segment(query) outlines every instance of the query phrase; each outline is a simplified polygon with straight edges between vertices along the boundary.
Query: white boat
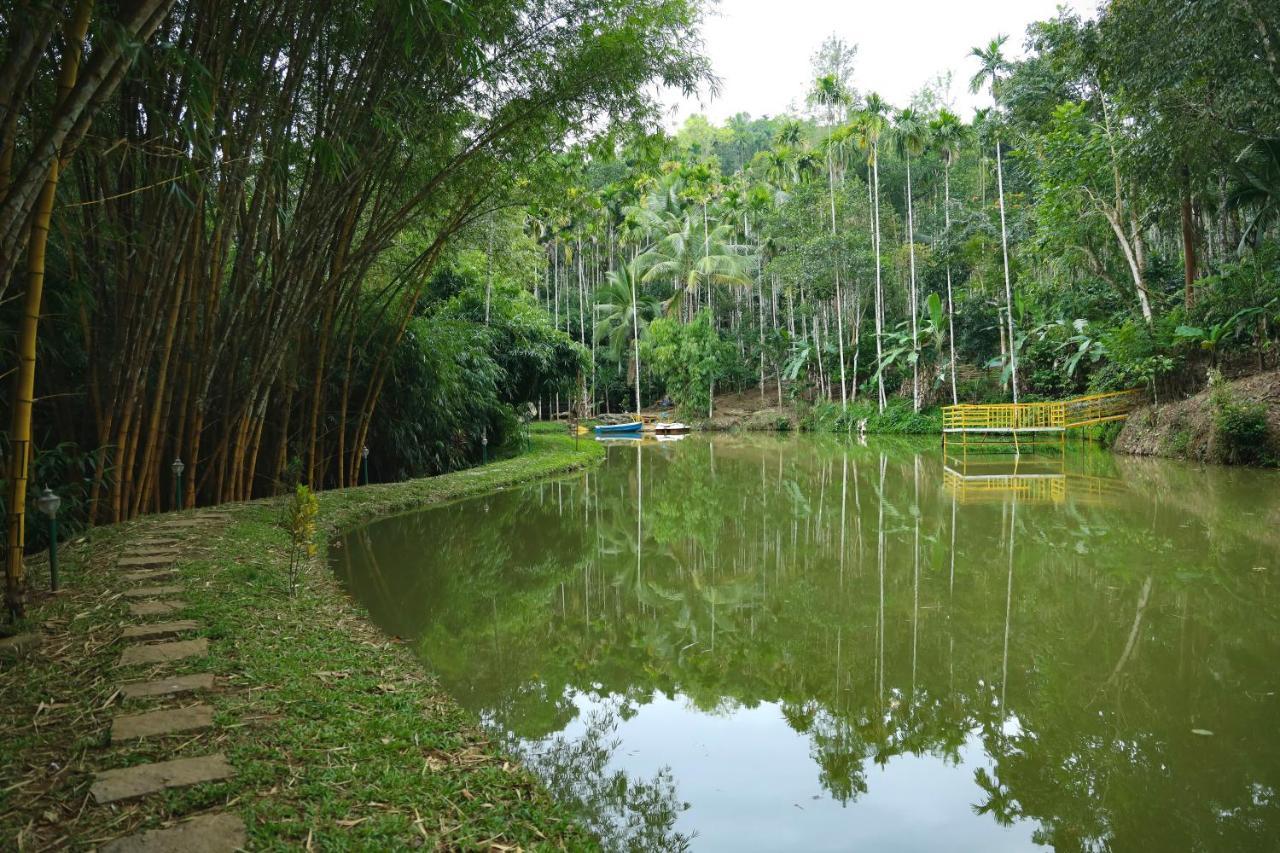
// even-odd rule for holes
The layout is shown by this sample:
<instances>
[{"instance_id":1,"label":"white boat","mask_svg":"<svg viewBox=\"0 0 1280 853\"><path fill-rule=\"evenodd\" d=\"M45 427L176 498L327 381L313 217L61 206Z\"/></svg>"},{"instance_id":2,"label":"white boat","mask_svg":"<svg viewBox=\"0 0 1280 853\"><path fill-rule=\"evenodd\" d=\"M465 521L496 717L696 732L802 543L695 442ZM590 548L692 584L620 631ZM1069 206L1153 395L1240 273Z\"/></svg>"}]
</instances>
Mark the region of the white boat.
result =
<instances>
[{"instance_id":1,"label":"white boat","mask_svg":"<svg viewBox=\"0 0 1280 853\"><path fill-rule=\"evenodd\" d=\"M684 433L690 430L689 426L680 422L659 422L654 424L654 432L660 434L671 434Z\"/></svg>"}]
</instances>

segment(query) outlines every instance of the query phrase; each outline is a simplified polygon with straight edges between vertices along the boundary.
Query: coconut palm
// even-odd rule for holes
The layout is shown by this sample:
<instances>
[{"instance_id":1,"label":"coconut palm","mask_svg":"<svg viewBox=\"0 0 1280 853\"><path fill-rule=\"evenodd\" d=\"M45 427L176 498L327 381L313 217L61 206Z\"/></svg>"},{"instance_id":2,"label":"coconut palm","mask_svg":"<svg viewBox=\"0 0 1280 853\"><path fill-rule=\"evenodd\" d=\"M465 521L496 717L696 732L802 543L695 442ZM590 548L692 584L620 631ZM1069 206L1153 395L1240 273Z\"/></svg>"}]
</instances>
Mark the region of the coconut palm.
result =
<instances>
[{"instance_id":1,"label":"coconut palm","mask_svg":"<svg viewBox=\"0 0 1280 853\"><path fill-rule=\"evenodd\" d=\"M954 306L950 249L950 170L966 137L966 127L955 114L944 108L930 125L933 143L943 162L944 168L944 234L947 245L946 265L948 338L950 358L950 381L953 404L958 404L958 394L956 384L956 365L954 331Z\"/></svg>"},{"instance_id":2,"label":"coconut palm","mask_svg":"<svg viewBox=\"0 0 1280 853\"><path fill-rule=\"evenodd\" d=\"M667 281L673 285L674 291L664 306L669 313L679 302L687 307L700 288L718 284L747 285L751 283L749 260L732 240L732 227L722 223L708 228L703 235L690 216L668 217L662 222L665 231L648 251L638 257L636 271L641 282Z\"/></svg>"},{"instance_id":3,"label":"coconut palm","mask_svg":"<svg viewBox=\"0 0 1280 853\"><path fill-rule=\"evenodd\" d=\"M919 306L914 245L914 228L911 159L913 155L919 156L928 145L929 131L927 123L912 109L906 108L897 113L894 124L894 142L897 153L904 158L906 166L906 188L908 239L910 266L910 289L911 323L913 343L918 343L918 324ZM921 403L918 358L913 361L913 406L915 411L919 411Z\"/></svg>"},{"instance_id":4,"label":"coconut palm","mask_svg":"<svg viewBox=\"0 0 1280 853\"><path fill-rule=\"evenodd\" d=\"M1009 261L1005 204L1003 190L1003 177L999 117L994 117L991 125L994 135L997 165L998 191L1006 299L1012 395L1015 405L1018 400L1018 385L1014 319L1012 290ZM969 54L980 62L980 68L970 80L970 91L976 95L987 84L993 100L998 104L998 93L1001 74L1011 67L1001 51L1008 36L1001 35L990 41L986 48L974 47Z\"/></svg>"},{"instance_id":5,"label":"coconut palm","mask_svg":"<svg viewBox=\"0 0 1280 853\"><path fill-rule=\"evenodd\" d=\"M595 306L596 322L594 339L596 343L607 343L607 351L618 364L627 364L627 376L634 386L636 412L641 410L640 383L641 371L640 342L650 322L661 311L661 303L653 296L639 292L635 263L628 263L608 272L608 284L599 290Z\"/></svg>"}]
</instances>

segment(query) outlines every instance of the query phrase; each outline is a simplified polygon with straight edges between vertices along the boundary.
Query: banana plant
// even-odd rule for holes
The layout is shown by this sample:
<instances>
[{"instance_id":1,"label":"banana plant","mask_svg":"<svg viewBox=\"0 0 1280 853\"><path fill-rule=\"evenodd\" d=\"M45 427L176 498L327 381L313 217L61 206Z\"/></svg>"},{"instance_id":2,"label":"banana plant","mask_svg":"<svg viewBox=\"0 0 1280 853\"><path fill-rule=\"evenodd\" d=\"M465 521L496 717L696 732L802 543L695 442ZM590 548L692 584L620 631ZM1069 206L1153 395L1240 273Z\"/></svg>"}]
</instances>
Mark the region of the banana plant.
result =
<instances>
[{"instance_id":1,"label":"banana plant","mask_svg":"<svg viewBox=\"0 0 1280 853\"><path fill-rule=\"evenodd\" d=\"M1071 323L1076 333L1061 344L1060 349L1069 352L1064 365L1068 377L1073 377L1081 362L1087 359L1090 364L1095 364L1108 354L1104 343L1090 331L1088 320L1079 317Z\"/></svg>"}]
</instances>

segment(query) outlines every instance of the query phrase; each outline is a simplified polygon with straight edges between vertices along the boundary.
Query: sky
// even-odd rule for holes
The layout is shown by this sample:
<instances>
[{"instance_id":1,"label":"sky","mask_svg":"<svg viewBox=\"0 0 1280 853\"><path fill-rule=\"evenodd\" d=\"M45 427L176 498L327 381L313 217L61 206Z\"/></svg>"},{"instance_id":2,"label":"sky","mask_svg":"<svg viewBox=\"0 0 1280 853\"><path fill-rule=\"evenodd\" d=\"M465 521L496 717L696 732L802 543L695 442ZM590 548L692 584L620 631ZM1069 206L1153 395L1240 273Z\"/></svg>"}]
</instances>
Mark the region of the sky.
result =
<instances>
[{"instance_id":1,"label":"sky","mask_svg":"<svg viewBox=\"0 0 1280 853\"><path fill-rule=\"evenodd\" d=\"M667 97L669 126L678 127L690 114L703 113L718 124L738 112L773 116L793 106L800 109L811 79L811 57L825 38L833 33L858 46L853 83L860 92L875 91L896 107L906 106L914 93L940 73L951 69L954 108L967 119L975 108L989 104L987 95L970 96L967 84L977 65L968 56L971 47L987 44L996 34L1009 34L1006 56L1020 57L1027 24L1055 16L1059 4L1092 18L1098 0L721 0L704 27L705 48L721 86L719 95L685 99L677 93Z\"/></svg>"}]
</instances>

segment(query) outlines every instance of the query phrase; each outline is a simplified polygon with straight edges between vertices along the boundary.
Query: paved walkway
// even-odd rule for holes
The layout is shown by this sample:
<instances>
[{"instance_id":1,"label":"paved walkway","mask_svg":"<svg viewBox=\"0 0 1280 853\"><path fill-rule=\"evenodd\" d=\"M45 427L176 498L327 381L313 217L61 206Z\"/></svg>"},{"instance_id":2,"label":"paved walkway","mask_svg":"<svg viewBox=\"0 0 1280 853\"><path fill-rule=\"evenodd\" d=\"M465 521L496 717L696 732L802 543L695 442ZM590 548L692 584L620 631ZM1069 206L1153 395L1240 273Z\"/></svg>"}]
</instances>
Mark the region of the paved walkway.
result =
<instances>
[{"instance_id":1,"label":"paved walkway","mask_svg":"<svg viewBox=\"0 0 1280 853\"><path fill-rule=\"evenodd\" d=\"M186 605L181 598L184 590L174 568L186 535L225 522L229 516L215 511L179 515L157 526L162 535L134 542L117 563L122 590L136 623L125 628L120 637L122 647L116 666L123 707L111 723L109 741L112 745L136 742L143 739L183 745L207 736L214 727L212 707L201 701L201 695L216 688L217 674L209 672L174 675L163 672L171 663L206 657L209 640L199 635L204 626L196 621L179 618ZM114 755L108 750L101 755L90 792L93 802L101 806L148 797L162 796L165 790L231 778L236 772L223 754L212 751L202 755L137 765L112 767ZM100 848L107 853L164 853L182 851L217 853L244 848L248 837L240 817L215 811L114 840ZM137 702L160 703L150 710L138 710Z\"/></svg>"}]
</instances>

